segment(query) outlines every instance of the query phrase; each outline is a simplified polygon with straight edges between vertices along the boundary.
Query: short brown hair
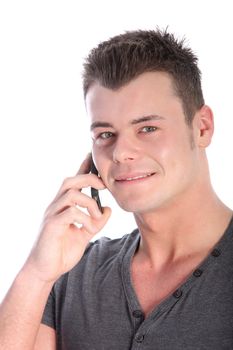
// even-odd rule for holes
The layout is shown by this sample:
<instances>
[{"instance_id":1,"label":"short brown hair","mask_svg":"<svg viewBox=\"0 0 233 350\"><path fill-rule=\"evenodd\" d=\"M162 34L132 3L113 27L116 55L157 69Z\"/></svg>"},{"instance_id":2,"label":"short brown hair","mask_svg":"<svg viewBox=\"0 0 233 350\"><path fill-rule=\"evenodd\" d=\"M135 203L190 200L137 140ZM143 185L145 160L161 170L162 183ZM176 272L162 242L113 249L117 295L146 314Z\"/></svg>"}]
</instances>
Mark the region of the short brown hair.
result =
<instances>
[{"instance_id":1,"label":"short brown hair","mask_svg":"<svg viewBox=\"0 0 233 350\"><path fill-rule=\"evenodd\" d=\"M84 98L90 86L96 81L106 88L117 89L126 84L144 72L150 72L157 71L166 72L171 76L175 92L182 102L183 108L187 123L191 125L192 120L195 113L204 104L204 100L201 85L201 73L197 64L198 60L197 57L189 47L185 46L185 39L180 40L176 39L174 35L165 30L145 30L129 31L113 37L108 40L101 43L95 48L91 50L84 63L83 80Z\"/></svg>"}]
</instances>

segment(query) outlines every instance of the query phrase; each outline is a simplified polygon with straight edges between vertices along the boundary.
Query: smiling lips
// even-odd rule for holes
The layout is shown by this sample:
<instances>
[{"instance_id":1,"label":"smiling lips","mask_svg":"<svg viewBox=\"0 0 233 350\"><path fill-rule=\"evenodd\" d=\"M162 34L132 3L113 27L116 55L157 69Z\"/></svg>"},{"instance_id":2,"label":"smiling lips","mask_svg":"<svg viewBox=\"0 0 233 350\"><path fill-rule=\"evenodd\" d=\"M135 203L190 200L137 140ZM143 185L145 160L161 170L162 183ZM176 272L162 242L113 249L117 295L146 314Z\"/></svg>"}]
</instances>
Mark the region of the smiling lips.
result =
<instances>
[{"instance_id":1,"label":"smiling lips","mask_svg":"<svg viewBox=\"0 0 233 350\"><path fill-rule=\"evenodd\" d=\"M119 183L128 182L140 181L152 176L153 175L156 173L147 173L145 174L138 174L130 175L132 174L127 175L119 176L114 180Z\"/></svg>"}]
</instances>

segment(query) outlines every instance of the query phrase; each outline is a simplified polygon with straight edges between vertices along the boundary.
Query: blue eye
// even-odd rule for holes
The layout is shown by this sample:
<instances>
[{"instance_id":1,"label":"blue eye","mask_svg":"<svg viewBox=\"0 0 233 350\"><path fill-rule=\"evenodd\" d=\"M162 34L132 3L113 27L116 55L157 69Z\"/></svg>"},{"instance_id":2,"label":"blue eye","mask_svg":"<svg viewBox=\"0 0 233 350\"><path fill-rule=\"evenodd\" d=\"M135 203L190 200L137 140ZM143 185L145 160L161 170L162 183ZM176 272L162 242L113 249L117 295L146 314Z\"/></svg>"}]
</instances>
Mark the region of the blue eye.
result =
<instances>
[{"instance_id":1,"label":"blue eye","mask_svg":"<svg viewBox=\"0 0 233 350\"><path fill-rule=\"evenodd\" d=\"M157 130L157 127L153 126L147 126L143 127L141 130L140 128L140 132L144 133L148 133L153 132Z\"/></svg>"},{"instance_id":2,"label":"blue eye","mask_svg":"<svg viewBox=\"0 0 233 350\"><path fill-rule=\"evenodd\" d=\"M98 138L103 139L108 139L112 137L113 135L113 133L111 132L105 132L101 133L98 137Z\"/></svg>"}]
</instances>

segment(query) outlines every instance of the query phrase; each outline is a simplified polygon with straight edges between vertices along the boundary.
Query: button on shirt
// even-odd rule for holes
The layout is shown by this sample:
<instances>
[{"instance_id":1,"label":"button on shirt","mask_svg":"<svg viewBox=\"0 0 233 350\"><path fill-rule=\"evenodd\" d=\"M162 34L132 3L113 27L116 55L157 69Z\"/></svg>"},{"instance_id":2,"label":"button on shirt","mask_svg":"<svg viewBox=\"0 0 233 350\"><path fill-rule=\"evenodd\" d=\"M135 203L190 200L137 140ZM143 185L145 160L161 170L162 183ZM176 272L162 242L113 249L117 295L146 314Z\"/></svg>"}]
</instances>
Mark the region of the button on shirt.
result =
<instances>
[{"instance_id":1,"label":"button on shirt","mask_svg":"<svg viewBox=\"0 0 233 350\"><path fill-rule=\"evenodd\" d=\"M58 350L131 350L199 350L203 349L218 350L228 350L233 349L233 219L220 240L200 266L199 265L180 287L163 301L145 319L142 312L131 282L130 269L131 260L138 246L140 239L138 229L120 239L111 240L105 237L90 244L79 264L57 281L51 293L46 306L42 322L56 329Z\"/></svg>"}]
</instances>

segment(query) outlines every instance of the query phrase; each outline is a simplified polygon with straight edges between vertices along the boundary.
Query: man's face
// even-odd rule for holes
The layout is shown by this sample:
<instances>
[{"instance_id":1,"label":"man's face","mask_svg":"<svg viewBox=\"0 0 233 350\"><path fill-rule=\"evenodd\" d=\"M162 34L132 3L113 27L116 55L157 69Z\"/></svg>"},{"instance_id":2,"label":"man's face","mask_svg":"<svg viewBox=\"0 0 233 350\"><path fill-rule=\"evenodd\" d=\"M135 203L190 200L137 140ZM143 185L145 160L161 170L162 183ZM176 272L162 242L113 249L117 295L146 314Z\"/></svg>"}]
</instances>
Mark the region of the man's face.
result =
<instances>
[{"instance_id":1,"label":"man's face","mask_svg":"<svg viewBox=\"0 0 233 350\"><path fill-rule=\"evenodd\" d=\"M93 84L88 91L86 99L87 112L91 119L93 144L93 156L101 177L106 186L123 209L136 213L150 212L173 203L190 190L197 180L199 163L198 158L198 148L195 143L195 131L186 124L181 102L174 92L170 78L166 73L158 72L150 72L141 75L130 83L115 91L103 87L97 83Z\"/></svg>"}]
</instances>

